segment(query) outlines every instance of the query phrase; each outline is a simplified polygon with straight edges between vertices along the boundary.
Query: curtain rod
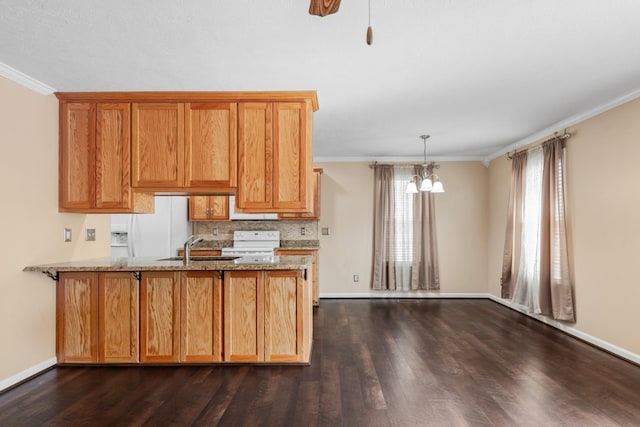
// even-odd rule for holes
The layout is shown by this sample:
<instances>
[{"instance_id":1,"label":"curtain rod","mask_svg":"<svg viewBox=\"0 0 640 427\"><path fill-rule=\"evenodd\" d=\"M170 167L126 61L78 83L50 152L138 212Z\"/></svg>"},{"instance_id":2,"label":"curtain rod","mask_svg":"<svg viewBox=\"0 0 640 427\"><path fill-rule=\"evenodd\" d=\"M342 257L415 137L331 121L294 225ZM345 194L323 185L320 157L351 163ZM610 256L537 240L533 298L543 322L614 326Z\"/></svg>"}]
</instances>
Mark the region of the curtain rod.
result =
<instances>
[{"instance_id":1,"label":"curtain rod","mask_svg":"<svg viewBox=\"0 0 640 427\"><path fill-rule=\"evenodd\" d=\"M573 135L565 129L563 135L559 135L555 132L553 137L546 139L546 140L528 148L520 151L521 152L528 151L528 150L548 143L556 140L560 140L562 141L570 138ZM518 150L514 150L513 153L507 152L507 159L512 160L515 155L518 154Z\"/></svg>"},{"instance_id":2,"label":"curtain rod","mask_svg":"<svg viewBox=\"0 0 640 427\"><path fill-rule=\"evenodd\" d=\"M423 163L412 162L402 163L379 163L378 161L374 161L368 165L372 169L374 169L379 166L392 166L407 167L422 166L425 164ZM432 161L427 163L427 166L431 166L437 168L441 166L434 161Z\"/></svg>"}]
</instances>

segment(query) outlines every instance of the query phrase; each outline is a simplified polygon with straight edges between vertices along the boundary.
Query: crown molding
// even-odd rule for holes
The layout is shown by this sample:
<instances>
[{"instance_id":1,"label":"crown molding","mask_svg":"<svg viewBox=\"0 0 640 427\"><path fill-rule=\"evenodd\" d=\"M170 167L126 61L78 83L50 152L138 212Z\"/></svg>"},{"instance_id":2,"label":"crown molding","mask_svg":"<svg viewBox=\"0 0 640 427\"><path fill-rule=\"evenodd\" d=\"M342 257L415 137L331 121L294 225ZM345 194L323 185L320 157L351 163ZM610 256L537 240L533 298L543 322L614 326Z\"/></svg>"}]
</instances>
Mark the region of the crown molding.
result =
<instances>
[{"instance_id":1,"label":"crown molding","mask_svg":"<svg viewBox=\"0 0 640 427\"><path fill-rule=\"evenodd\" d=\"M369 163L374 162L388 163L405 162L413 162L424 163L424 157L345 157L318 156L313 158L313 162L317 163L324 162L330 163L359 162L365 162ZM482 156L443 156L435 157L429 156L427 160L430 161L443 162L466 161L473 161L482 162L486 159Z\"/></svg>"},{"instance_id":2,"label":"crown molding","mask_svg":"<svg viewBox=\"0 0 640 427\"><path fill-rule=\"evenodd\" d=\"M488 165L490 161L507 153L513 151L544 138L548 137L556 132L560 133L565 129L612 109L616 107L640 97L640 88L606 103L600 105L570 117L564 119L552 125L513 143L490 154L483 159L483 163Z\"/></svg>"},{"instance_id":3,"label":"crown molding","mask_svg":"<svg viewBox=\"0 0 640 427\"><path fill-rule=\"evenodd\" d=\"M0 63L0 75L5 77L31 90L43 95L50 95L54 93L55 89L13 68L1 62Z\"/></svg>"}]
</instances>

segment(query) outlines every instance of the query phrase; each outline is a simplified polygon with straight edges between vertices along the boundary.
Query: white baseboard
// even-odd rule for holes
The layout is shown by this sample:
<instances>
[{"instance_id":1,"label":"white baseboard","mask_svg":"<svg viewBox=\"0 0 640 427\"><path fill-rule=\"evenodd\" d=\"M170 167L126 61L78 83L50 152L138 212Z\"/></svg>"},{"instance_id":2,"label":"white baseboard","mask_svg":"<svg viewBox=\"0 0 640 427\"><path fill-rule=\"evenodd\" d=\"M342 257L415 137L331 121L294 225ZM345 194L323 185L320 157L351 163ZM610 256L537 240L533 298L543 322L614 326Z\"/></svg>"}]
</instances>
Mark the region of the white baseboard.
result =
<instances>
[{"instance_id":1,"label":"white baseboard","mask_svg":"<svg viewBox=\"0 0 640 427\"><path fill-rule=\"evenodd\" d=\"M38 374L47 369L57 364L57 357L52 358L47 360L14 375L10 377L0 381L0 392L21 382L33 376Z\"/></svg>"},{"instance_id":2,"label":"white baseboard","mask_svg":"<svg viewBox=\"0 0 640 427\"><path fill-rule=\"evenodd\" d=\"M544 316L526 312L510 303L510 302L491 294L487 294L488 298L505 306L542 322L558 329L568 334L591 344L599 348L616 355L633 363L640 365L640 355L634 353L581 331L566 324Z\"/></svg>"}]
</instances>

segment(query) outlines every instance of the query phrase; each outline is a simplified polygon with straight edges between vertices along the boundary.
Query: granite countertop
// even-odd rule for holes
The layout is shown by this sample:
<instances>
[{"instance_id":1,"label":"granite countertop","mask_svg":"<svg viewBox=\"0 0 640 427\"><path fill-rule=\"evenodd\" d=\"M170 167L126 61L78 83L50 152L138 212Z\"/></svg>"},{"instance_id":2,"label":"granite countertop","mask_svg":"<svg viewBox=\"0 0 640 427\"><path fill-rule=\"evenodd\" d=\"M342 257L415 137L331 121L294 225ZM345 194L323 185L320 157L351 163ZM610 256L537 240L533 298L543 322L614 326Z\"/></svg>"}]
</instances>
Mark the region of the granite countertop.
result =
<instances>
[{"instance_id":1,"label":"granite countertop","mask_svg":"<svg viewBox=\"0 0 640 427\"><path fill-rule=\"evenodd\" d=\"M29 272L62 272L85 271L169 271L190 270L303 270L312 266L313 256L289 256L257 257L247 256L237 258L233 260L215 260L199 261L196 256L189 265L185 265L182 260L165 260L154 258L135 257L131 258L124 257L120 258L102 258L47 264L26 266L23 270Z\"/></svg>"},{"instance_id":2,"label":"granite countertop","mask_svg":"<svg viewBox=\"0 0 640 427\"><path fill-rule=\"evenodd\" d=\"M278 249L306 249L310 250L319 249L319 240L281 240L280 245ZM196 244L193 248L194 251L201 250L218 250L229 247L233 247L233 240L206 240Z\"/></svg>"},{"instance_id":3,"label":"granite countertop","mask_svg":"<svg viewBox=\"0 0 640 427\"><path fill-rule=\"evenodd\" d=\"M319 240L281 240L279 249L307 249L311 250L316 249L320 249Z\"/></svg>"}]
</instances>

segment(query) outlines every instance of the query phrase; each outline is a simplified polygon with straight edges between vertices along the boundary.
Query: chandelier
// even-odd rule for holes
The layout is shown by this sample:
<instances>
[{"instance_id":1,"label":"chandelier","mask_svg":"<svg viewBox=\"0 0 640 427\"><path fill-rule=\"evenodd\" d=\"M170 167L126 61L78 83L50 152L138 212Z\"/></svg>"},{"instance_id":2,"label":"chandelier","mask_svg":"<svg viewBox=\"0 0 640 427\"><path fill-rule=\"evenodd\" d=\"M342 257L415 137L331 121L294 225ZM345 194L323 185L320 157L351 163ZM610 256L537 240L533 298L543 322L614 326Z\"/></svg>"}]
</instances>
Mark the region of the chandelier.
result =
<instances>
[{"instance_id":1,"label":"chandelier","mask_svg":"<svg viewBox=\"0 0 640 427\"><path fill-rule=\"evenodd\" d=\"M426 141L431 135L422 135L419 137L423 140L424 150L424 161L422 167L422 174L413 176L407 186L406 193L410 193L414 194L419 192L443 193L444 189L442 184L437 175L433 173L433 169L438 169L440 166L432 162L428 164L426 158ZM418 182L421 181L420 186L418 191Z\"/></svg>"}]
</instances>

